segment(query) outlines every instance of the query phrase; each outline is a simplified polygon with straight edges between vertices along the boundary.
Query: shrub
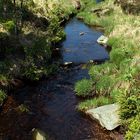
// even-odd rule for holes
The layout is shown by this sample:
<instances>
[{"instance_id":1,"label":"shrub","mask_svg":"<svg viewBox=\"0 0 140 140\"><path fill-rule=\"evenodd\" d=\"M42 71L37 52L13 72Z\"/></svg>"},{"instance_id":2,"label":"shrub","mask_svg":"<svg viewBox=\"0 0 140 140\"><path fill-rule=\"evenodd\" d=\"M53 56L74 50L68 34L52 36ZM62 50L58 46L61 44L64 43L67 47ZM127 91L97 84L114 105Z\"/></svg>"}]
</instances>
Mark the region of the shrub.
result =
<instances>
[{"instance_id":1,"label":"shrub","mask_svg":"<svg viewBox=\"0 0 140 140\"><path fill-rule=\"evenodd\" d=\"M136 88L133 84L133 89L132 87L129 89L125 89L123 90L122 88L122 93L119 98L118 102L119 102L121 106L120 111L121 111L120 115L122 119L123 120L127 120L136 116L139 115L140 111L140 91L139 93L140 89L138 88Z\"/></svg>"},{"instance_id":2,"label":"shrub","mask_svg":"<svg viewBox=\"0 0 140 140\"><path fill-rule=\"evenodd\" d=\"M84 79L82 80L77 82L75 86L75 89L76 95L84 97L88 96L92 96L93 95L92 91L93 87L93 85L91 81L92 80Z\"/></svg>"},{"instance_id":3,"label":"shrub","mask_svg":"<svg viewBox=\"0 0 140 140\"><path fill-rule=\"evenodd\" d=\"M44 37L40 37L42 38L38 38L34 43L32 46L25 46L24 48L24 52L25 52L27 57L30 57L28 56L35 58L36 59L37 57L37 61L42 60L40 59L46 58L48 60L51 56L51 49L47 42L46 38Z\"/></svg>"},{"instance_id":4,"label":"shrub","mask_svg":"<svg viewBox=\"0 0 140 140\"><path fill-rule=\"evenodd\" d=\"M129 121L128 131L126 132L125 139L128 140L139 140L140 136L140 113L139 116L137 116L133 118Z\"/></svg>"},{"instance_id":5,"label":"shrub","mask_svg":"<svg viewBox=\"0 0 140 140\"><path fill-rule=\"evenodd\" d=\"M11 33L13 33L15 28L15 23L12 21L8 21L5 23L4 24L5 29L9 31Z\"/></svg>"}]
</instances>

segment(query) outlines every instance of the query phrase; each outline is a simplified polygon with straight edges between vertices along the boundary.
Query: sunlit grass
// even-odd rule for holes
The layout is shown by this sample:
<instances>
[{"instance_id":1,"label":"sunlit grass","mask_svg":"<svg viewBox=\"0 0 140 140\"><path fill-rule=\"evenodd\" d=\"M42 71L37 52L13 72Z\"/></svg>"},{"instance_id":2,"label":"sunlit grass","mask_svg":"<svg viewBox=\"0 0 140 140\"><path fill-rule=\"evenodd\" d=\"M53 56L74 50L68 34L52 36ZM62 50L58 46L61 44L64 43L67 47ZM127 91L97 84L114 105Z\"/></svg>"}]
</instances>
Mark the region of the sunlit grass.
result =
<instances>
[{"instance_id":1,"label":"sunlit grass","mask_svg":"<svg viewBox=\"0 0 140 140\"><path fill-rule=\"evenodd\" d=\"M93 94L92 91L93 85L91 81L87 79L84 79L76 83L75 88L76 95L83 97L90 96L94 95Z\"/></svg>"},{"instance_id":2,"label":"sunlit grass","mask_svg":"<svg viewBox=\"0 0 140 140\"><path fill-rule=\"evenodd\" d=\"M102 97L97 98L89 99L82 102L78 105L78 110L83 111L85 111L91 108L95 108L100 106L105 105L112 103L113 103L113 100L110 99L106 97L100 96Z\"/></svg>"},{"instance_id":3,"label":"sunlit grass","mask_svg":"<svg viewBox=\"0 0 140 140\"><path fill-rule=\"evenodd\" d=\"M134 137L140 130L137 124L140 113L139 104L140 106L140 95L139 97L140 89L140 50L139 52L140 44L140 15L125 14L122 10L120 6L114 5L112 0L104 0L106 1L97 5L90 2L90 8L86 8L80 13L77 15L86 23L92 25L99 25L103 27L105 31L104 34L109 37L108 45L112 47L110 54L110 60L102 65L95 65L91 67L89 73L92 81L94 85L93 90L96 91L96 95L98 95L98 98L90 99L92 100L87 100L79 104L78 109L84 111L90 108L95 107L102 105L106 104L110 104L112 102L118 102L120 105L120 116L123 123L128 130L125 137L128 140L134 139ZM98 17L96 13L93 13L91 9L100 9L100 13L104 8L111 8L113 9L110 14L102 14ZM105 99L103 101L102 99L103 94ZM111 99L111 101L107 99Z\"/></svg>"}]
</instances>

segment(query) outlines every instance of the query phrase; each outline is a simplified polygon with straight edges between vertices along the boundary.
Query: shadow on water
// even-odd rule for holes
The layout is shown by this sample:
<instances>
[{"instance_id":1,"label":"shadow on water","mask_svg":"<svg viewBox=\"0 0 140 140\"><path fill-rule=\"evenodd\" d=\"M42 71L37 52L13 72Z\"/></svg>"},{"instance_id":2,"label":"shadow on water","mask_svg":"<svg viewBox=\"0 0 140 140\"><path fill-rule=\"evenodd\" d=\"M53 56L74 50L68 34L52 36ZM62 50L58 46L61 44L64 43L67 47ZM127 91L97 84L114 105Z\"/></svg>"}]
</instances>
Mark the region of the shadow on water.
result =
<instances>
[{"instance_id":1,"label":"shadow on water","mask_svg":"<svg viewBox=\"0 0 140 140\"><path fill-rule=\"evenodd\" d=\"M74 92L74 86L77 81L84 78L89 78L88 71L87 69L83 69L81 64L70 68L62 68L58 74L40 82L35 85L31 86L27 86L20 90L16 93L15 97L9 97L7 101L3 107L3 110L0 116L0 140L31 140L32 132L32 128L37 128L41 130L49 135L49 140L114 140L111 133L102 128L96 121L91 120L76 110L76 107L79 101ZM102 34L92 30L88 27L83 24L75 19L72 19L68 24L65 29L67 35L67 39L63 42L62 55L64 61L72 61L76 63L82 63L86 62L90 59L108 59L108 55L104 48L97 46L96 39ZM27 113L19 113L17 106L22 103L24 104L31 110ZM65 49L70 49L72 52L65 52ZM80 32L84 32L84 34L79 35Z\"/></svg>"}]
</instances>

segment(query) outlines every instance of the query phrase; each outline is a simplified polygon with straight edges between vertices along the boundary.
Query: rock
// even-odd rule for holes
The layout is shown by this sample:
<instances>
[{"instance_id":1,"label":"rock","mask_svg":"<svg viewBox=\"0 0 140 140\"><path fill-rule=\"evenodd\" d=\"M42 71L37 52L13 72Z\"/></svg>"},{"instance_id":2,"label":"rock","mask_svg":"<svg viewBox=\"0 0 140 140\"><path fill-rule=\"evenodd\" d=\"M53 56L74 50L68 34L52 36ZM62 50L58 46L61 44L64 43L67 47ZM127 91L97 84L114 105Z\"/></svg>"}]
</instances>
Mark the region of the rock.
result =
<instances>
[{"instance_id":1,"label":"rock","mask_svg":"<svg viewBox=\"0 0 140 140\"><path fill-rule=\"evenodd\" d=\"M85 112L89 115L90 115L91 118L94 118L98 120L102 126L106 128L108 130L112 130L119 126L120 125L120 121L118 113L119 109L119 106L116 104L109 104L111 105L107 105L96 108L91 109Z\"/></svg>"},{"instance_id":2,"label":"rock","mask_svg":"<svg viewBox=\"0 0 140 140\"><path fill-rule=\"evenodd\" d=\"M106 46L108 41L108 37L107 37L103 35L101 36L97 39L97 43L101 44L102 45Z\"/></svg>"},{"instance_id":3,"label":"rock","mask_svg":"<svg viewBox=\"0 0 140 140\"><path fill-rule=\"evenodd\" d=\"M81 32L79 35L81 36L85 34L85 32Z\"/></svg>"},{"instance_id":4,"label":"rock","mask_svg":"<svg viewBox=\"0 0 140 140\"><path fill-rule=\"evenodd\" d=\"M33 140L47 140L46 134L40 130L36 129L31 130L33 131Z\"/></svg>"},{"instance_id":5,"label":"rock","mask_svg":"<svg viewBox=\"0 0 140 140\"><path fill-rule=\"evenodd\" d=\"M89 60L90 63L93 63L95 61L93 60Z\"/></svg>"},{"instance_id":6,"label":"rock","mask_svg":"<svg viewBox=\"0 0 140 140\"><path fill-rule=\"evenodd\" d=\"M64 62L64 66L71 65L73 63L71 62Z\"/></svg>"}]
</instances>

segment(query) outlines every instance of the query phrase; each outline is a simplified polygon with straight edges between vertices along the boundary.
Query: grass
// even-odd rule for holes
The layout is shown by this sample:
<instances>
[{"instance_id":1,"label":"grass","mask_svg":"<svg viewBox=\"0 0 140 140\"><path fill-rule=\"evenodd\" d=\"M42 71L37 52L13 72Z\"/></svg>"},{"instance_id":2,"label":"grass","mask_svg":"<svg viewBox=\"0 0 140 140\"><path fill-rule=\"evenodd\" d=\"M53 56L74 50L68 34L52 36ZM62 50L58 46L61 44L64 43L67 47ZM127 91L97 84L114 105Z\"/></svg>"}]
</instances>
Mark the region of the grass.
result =
<instances>
[{"instance_id":1,"label":"grass","mask_svg":"<svg viewBox=\"0 0 140 140\"><path fill-rule=\"evenodd\" d=\"M114 102L110 99L106 97L102 96L98 97L100 98L95 98L86 100L82 102L78 105L78 110L83 111L85 111L91 108L95 108L100 106L110 104Z\"/></svg>"},{"instance_id":2,"label":"grass","mask_svg":"<svg viewBox=\"0 0 140 140\"><path fill-rule=\"evenodd\" d=\"M91 81L87 79L84 79L76 83L75 87L75 91L77 96L83 96L81 97L92 96L93 95L92 90L92 88L93 86Z\"/></svg>"},{"instance_id":3,"label":"grass","mask_svg":"<svg viewBox=\"0 0 140 140\"><path fill-rule=\"evenodd\" d=\"M140 74L140 52L139 50L140 46L139 42L140 38L140 24L139 15L125 14L122 10L120 6L114 5L114 1L108 0L104 0L106 1L95 6L95 3L87 1L87 6L85 6L83 11L78 14L78 18L79 17L86 23L92 25L96 25L104 27L105 32L104 34L109 37L108 45L112 47L110 54L110 60L100 65L95 65L91 66L89 72L92 82L94 86L92 87L93 91L95 90L98 97L86 100L78 105L79 110L86 110L91 107L95 107L98 100L102 102L100 105L104 105L104 100L99 99L103 97L111 100L111 102L105 102L108 104L112 102L117 102L120 106L120 116L122 120L122 123L126 129L126 133L125 140L133 140L136 135L140 132L140 127L136 124L139 124L138 120L140 116L140 111L139 107L140 103ZM108 14L102 14L103 10L109 8L113 10ZM101 9L97 16L97 13L91 12L95 9ZM83 0L83 4L85 1Z\"/></svg>"}]
</instances>

